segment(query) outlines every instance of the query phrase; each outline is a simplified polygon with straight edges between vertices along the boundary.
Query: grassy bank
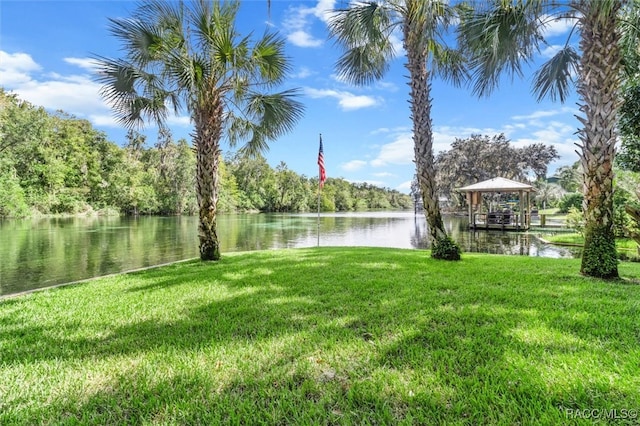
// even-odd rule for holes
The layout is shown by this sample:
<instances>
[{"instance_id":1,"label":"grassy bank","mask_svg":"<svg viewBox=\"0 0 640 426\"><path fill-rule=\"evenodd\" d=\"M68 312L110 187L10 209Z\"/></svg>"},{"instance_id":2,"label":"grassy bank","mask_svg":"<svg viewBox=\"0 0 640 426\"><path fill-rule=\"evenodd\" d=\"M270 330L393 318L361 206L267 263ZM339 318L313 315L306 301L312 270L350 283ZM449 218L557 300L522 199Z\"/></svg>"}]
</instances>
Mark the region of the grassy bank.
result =
<instances>
[{"instance_id":1,"label":"grassy bank","mask_svg":"<svg viewBox=\"0 0 640 426\"><path fill-rule=\"evenodd\" d=\"M556 234L543 236L544 240L548 241L554 244L560 245L583 246L584 244L584 238L582 234L578 233L558 233ZM616 247L619 253L623 256L625 256L631 259L637 259L638 245L634 240L626 238L616 238Z\"/></svg>"},{"instance_id":2,"label":"grassy bank","mask_svg":"<svg viewBox=\"0 0 640 426\"><path fill-rule=\"evenodd\" d=\"M617 415L622 423L635 424L640 402L640 264L626 263L619 265L625 281L605 282L578 276L579 260L465 254L463 262L451 263L431 260L425 251L370 248L323 248L228 254L216 265L196 261L104 279L0 301L0 425L15 424L397 424L592 424L575 416Z\"/></svg>"}]
</instances>

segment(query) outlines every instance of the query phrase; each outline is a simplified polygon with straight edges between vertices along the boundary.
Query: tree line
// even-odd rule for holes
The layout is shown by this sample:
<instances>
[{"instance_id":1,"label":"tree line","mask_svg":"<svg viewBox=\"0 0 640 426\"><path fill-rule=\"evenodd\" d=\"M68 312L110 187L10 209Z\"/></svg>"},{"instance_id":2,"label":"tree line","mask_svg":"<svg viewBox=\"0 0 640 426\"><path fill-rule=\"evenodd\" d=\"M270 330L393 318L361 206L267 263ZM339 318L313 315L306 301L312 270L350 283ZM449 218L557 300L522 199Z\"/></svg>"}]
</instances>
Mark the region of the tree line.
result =
<instances>
[{"instance_id":1,"label":"tree line","mask_svg":"<svg viewBox=\"0 0 640 426\"><path fill-rule=\"evenodd\" d=\"M130 130L121 146L107 139L105 133L94 128L89 121L77 118L60 111L52 114L0 89L0 217L22 217L34 215L98 213L115 214L192 215L198 212L195 181L196 155L191 144L184 139L175 140L167 129L161 130L156 141L151 144L142 133ZM235 151L220 160L220 190L218 212L295 212L316 211L318 203L318 180L294 173L283 161L274 168L260 155L250 156ZM351 183L341 178L328 178L320 195L320 208L324 211L349 211L371 209L408 209L414 206L409 195L365 183Z\"/></svg>"}]
</instances>

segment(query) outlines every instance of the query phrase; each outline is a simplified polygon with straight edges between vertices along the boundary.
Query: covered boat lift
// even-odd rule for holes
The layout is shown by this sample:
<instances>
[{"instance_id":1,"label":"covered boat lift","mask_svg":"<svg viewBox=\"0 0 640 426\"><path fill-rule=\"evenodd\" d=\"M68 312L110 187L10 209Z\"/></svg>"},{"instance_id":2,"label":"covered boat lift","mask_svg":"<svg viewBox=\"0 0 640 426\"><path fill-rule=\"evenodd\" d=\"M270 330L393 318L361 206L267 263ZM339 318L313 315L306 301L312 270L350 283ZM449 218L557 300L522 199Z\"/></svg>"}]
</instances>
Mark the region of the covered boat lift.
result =
<instances>
[{"instance_id":1,"label":"covered boat lift","mask_svg":"<svg viewBox=\"0 0 640 426\"><path fill-rule=\"evenodd\" d=\"M531 221L530 197L530 193L535 191L534 186L501 177L491 179L456 189L457 191L466 193L466 198L468 205L469 225L470 229L504 230L509 230L524 231L529 229ZM510 193L518 194L518 200L519 208L516 213L508 209L496 210L487 209L487 212L482 212L482 201L484 193L495 193L499 194Z\"/></svg>"}]
</instances>

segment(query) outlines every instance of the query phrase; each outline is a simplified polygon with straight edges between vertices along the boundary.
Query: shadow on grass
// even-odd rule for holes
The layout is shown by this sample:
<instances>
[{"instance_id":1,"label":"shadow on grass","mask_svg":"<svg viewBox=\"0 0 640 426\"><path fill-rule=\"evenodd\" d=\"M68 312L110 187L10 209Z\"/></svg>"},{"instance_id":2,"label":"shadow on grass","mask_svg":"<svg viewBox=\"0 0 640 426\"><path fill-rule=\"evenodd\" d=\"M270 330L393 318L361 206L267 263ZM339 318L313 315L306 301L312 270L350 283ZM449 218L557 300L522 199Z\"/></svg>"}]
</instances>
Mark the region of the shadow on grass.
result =
<instances>
[{"instance_id":1,"label":"shadow on grass","mask_svg":"<svg viewBox=\"0 0 640 426\"><path fill-rule=\"evenodd\" d=\"M126 275L125 283L91 300L92 309L112 310L106 319L80 319L70 303L67 312L47 312L48 306L93 289L77 287L32 297L50 318L43 322L20 311L21 302L0 311L0 363L7 367L57 360L72 365L111 358L152 359L142 366L131 368L127 362L107 382L79 398L60 398L47 406L7 412L7 420L31 417L48 423L53 412L65 417L69 423L146 423L240 423L248 418L257 423L396 423L442 423L455 418L462 424L527 423L532 411L550 424L563 420L563 407L603 408L638 397L636 367L631 365L640 344L637 289L627 286L618 288L557 271L544 275L546 261L532 264L530 260L473 257L454 264L429 260L427 254L414 251L336 248L257 253L227 256L217 264L194 262ZM173 357L190 360L177 366ZM489 262L492 273L479 272Z\"/></svg>"}]
</instances>

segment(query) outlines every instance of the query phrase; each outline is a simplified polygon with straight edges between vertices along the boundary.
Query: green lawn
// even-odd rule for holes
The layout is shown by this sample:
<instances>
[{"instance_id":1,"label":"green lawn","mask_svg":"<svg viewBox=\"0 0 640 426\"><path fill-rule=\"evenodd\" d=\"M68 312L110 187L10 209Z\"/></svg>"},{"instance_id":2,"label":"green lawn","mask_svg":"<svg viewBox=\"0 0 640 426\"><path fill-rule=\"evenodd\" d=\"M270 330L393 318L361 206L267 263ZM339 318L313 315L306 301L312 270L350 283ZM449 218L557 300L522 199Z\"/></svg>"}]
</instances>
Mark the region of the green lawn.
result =
<instances>
[{"instance_id":1,"label":"green lawn","mask_svg":"<svg viewBox=\"0 0 640 426\"><path fill-rule=\"evenodd\" d=\"M620 263L621 281L607 282L579 276L580 260L464 254L460 263L431 260L426 251L371 248L321 248L226 254L220 263L189 262L16 297L0 301L0 424L205 424L523 424L527 425L592 424L593 416L618 417L616 424L637 424L640 402L640 263Z\"/></svg>"}]
</instances>

